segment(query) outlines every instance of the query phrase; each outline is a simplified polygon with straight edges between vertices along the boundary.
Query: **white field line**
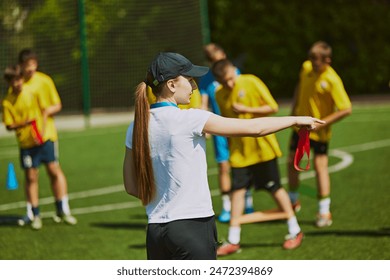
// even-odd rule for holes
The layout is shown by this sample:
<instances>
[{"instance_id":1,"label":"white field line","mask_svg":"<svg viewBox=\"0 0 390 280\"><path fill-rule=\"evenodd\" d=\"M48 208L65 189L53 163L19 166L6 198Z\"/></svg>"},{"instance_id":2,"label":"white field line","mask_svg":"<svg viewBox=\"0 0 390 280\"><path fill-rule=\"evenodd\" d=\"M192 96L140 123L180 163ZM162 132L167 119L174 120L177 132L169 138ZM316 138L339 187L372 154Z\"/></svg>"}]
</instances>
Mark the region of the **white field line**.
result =
<instances>
[{"instance_id":1,"label":"white field line","mask_svg":"<svg viewBox=\"0 0 390 280\"><path fill-rule=\"evenodd\" d=\"M334 165L329 167L329 172L332 173L345 169L353 163L353 156L347 152L355 153L390 146L390 139L383 140L349 146L331 150L330 150L328 155L342 159L341 161ZM72 213L80 215L80 214L84 214L101 212L139 207L143 206L138 202L126 202L110 204L72 209ZM69 199L71 200L103 195L119 192L125 192L123 185L116 185L107 187L74 193L69 193ZM16 202L0 205L0 211L21 208L25 207L25 201ZM311 178L315 176L315 171L309 171L300 174L300 178L303 180ZM51 197L48 197L40 199L40 205L45 205L54 203L54 199ZM217 174L217 167L209 170L208 175L211 176ZM55 212L43 212L41 217L47 217L52 216ZM219 195L219 190L215 189L211 191L211 195L214 196ZM287 183L287 178L281 178L282 184ZM279 164L285 163L285 157L279 161Z\"/></svg>"}]
</instances>

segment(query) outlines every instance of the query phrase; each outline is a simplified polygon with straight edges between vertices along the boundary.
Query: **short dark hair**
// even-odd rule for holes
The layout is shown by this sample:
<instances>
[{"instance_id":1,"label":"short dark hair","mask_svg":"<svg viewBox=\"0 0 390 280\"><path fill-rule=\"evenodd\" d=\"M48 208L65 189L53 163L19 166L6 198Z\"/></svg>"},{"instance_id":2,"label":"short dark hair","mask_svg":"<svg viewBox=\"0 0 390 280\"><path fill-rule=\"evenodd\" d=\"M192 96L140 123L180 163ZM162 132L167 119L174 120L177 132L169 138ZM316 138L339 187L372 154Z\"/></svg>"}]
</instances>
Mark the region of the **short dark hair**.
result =
<instances>
[{"instance_id":1,"label":"short dark hair","mask_svg":"<svg viewBox=\"0 0 390 280\"><path fill-rule=\"evenodd\" d=\"M19 64L22 64L32 59L37 61L38 59L38 58L35 52L31 49L24 49L19 52L18 60Z\"/></svg>"},{"instance_id":2,"label":"short dark hair","mask_svg":"<svg viewBox=\"0 0 390 280\"><path fill-rule=\"evenodd\" d=\"M314 53L314 50L316 50L318 54L322 56L322 58L331 58L332 56L332 48L327 42L323 41L316 41L311 47L308 54L310 58L310 56Z\"/></svg>"},{"instance_id":3,"label":"short dark hair","mask_svg":"<svg viewBox=\"0 0 390 280\"><path fill-rule=\"evenodd\" d=\"M12 65L5 68L3 77L8 83L15 79L16 78L22 78L22 71L20 66L16 64L17 65Z\"/></svg>"},{"instance_id":4,"label":"short dark hair","mask_svg":"<svg viewBox=\"0 0 390 280\"><path fill-rule=\"evenodd\" d=\"M233 67L234 66L232 62L228 59L223 59L214 63L212 67L212 72L216 79L222 78L226 73L227 68L231 66Z\"/></svg>"}]
</instances>

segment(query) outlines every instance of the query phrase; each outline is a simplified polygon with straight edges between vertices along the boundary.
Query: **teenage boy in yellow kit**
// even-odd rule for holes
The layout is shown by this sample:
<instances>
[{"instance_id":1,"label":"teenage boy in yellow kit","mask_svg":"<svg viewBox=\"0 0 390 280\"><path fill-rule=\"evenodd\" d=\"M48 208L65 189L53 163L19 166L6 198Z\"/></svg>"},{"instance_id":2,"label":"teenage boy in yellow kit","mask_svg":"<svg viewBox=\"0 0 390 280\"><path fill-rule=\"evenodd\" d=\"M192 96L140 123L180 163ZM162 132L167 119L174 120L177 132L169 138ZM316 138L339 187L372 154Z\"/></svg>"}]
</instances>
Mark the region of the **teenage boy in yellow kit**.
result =
<instances>
[{"instance_id":1,"label":"teenage boy in yellow kit","mask_svg":"<svg viewBox=\"0 0 390 280\"><path fill-rule=\"evenodd\" d=\"M37 71L38 67L38 58L34 51L30 49L24 49L19 54L19 65L21 66L25 85L29 87L34 95L36 95L39 100L44 100L45 106L40 101L39 106L45 122L44 138L53 145L51 151L54 155L54 160L46 164L46 169L49 176L55 199L55 203L57 211L55 216L53 218L55 222L64 222L70 225L74 225L77 223L77 219L71 215L68 198L68 190L67 181L58 160L58 135L54 120L54 115L61 111L62 107L61 101L59 95L52 79L47 75L41 72Z\"/></svg>"},{"instance_id":2,"label":"teenage boy in yellow kit","mask_svg":"<svg viewBox=\"0 0 390 280\"><path fill-rule=\"evenodd\" d=\"M296 88L292 110L292 115L305 115L320 118L327 122L316 127L316 129L310 133L310 143L311 147L314 151L314 167L316 172L317 182L318 210L316 224L317 227L326 227L332 225L332 217L330 209L331 200L330 197L330 180L328 168L328 147L331 136L331 125L352 113L352 106L349 98L345 90L341 79L331 66L332 49L326 42L318 41L311 46L309 53L309 60L304 62L301 69L299 83ZM294 167L294 155L298 140L297 130L294 130L291 137L289 158L288 162L289 194L291 201L296 212L300 210L301 206L298 193L299 181L298 173Z\"/></svg>"},{"instance_id":3,"label":"teenage boy in yellow kit","mask_svg":"<svg viewBox=\"0 0 390 280\"><path fill-rule=\"evenodd\" d=\"M26 222L30 223L33 229L38 230L42 228L42 222L39 211L38 184L38 168L40 164L53 160L52 156L48 151L50 148L50 143L40 134L44 130L43 123L43 117L37 103L39 102L43 103L34 96L29 88L23 86L23 78L20 65L14 65L6 68L4 72L4 78L9 85L9 89L5 98L2 102L3 114L3 122L7 130L14 130L20 150L20 156L21 166L24 170L27 207L27 216L25 220L21 220L22 225Z\"/></svg>"},{"instance_id":4,"label":"teenage boy in yellow kit","mask_svg":"<svg viewBox=\"0 0 390 280\"><path fill-rule=\"evenodd\" d=\"M294 249L301 245L303 234L298 223L286 190L281 186L277 158L281 156L281 151L275 133L266 136L257 138L241 137L233 137L229 138L230 161L232 169L232 190L231 199L232 203L231 218L227 243L218 248L217 253L220 256L231 254L240 251L240 240L241 224L250 222L280 219L286 219L289 233L283 245L283 249ZM250 119L257 117L264 117L278 112L278 106L265 84L257 76L246 74L238 75L232 63L226 58L215 63L212 68L214 76L221 86L216 92L216 97L222 116L231 118ZM244 210L244 200L246 189L250 188L253 184L256 190L263 189L270 192L279 208L268 211L242 215Z\"/></svg>"}]
</instances>

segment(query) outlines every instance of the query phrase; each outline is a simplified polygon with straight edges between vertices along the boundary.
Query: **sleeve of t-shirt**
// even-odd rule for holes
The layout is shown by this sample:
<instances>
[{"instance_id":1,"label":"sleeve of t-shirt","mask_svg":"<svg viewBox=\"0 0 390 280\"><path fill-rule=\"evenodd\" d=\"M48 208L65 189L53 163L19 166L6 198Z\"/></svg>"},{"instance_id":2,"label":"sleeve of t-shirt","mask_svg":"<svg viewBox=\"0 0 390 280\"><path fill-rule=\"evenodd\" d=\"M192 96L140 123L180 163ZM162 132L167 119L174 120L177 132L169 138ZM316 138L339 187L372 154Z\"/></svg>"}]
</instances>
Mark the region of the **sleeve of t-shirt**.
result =
<instances>
[{"instance_id":1,"label":"sleeve of t-shirt","mask_svg":"<svg viewBox=\"0 0 390 280\"><path fill-rule=\"evenodd\" d=\"M132 140L133 132L134 122L131 122L127 130L125 143L126 147L127 147L131 149L132 147Z\"/></svg>"},{"instance_id":2,"label":"sleeve of t-shirt","mask_svg":"<svg viewBox=\"0 0 390 280\"><path fill-rule=\"evenodd\" d=\"M186 116L188 119L188 121L184 122L188 124L188 129L190 129L191 130L193 135L200 136L204 135L203 134L203 130L206 123L212 113L211 112L199 109L190 109L186 111Z\"/></svg>"},{"instance_id":3,"label":"sleeve of t-shirt","mask_svg":"<svg viewBox=\"0 0 390 280\"><path fill-rule=\"evenodd\" d=\"M331 94L337 108L340 110L351 108L351 102L348 95L345 90L344 86L340 78L338 78L333 80L332 83L332 87Z\"/></svg>"},{"instance_id":4,"label":"sleeve of t-shirt","mask_svg":"<svg viewBox=\"0 0 390 280\"><path fill-rule=\"evenodd\" d=\"M49 98L48 103L51 105L56 105L61 103L61 98L60 100L59 94L52 79L47 79L47 80L44 84L44 88L42 89L46 92L46 96Z\"/></svg>"},{"instance_id":5,"label":"sleeve of t-shirt","mask_svg":"<svg viewBox=\"0 0 390 280\"><path fill-rule=\"evenodd\" d=\"M277 103L271 94L267 86L261 80L257 78L256 81L256 88L265 104L270 106L271 108L276 109L278 108L278 104Z\"/></svg>"},{"instance_id":6,"label":"sleeve of t-shirt","mask_svg":"<svg viewBox=\"0 0 390 280\"><path fill-rule=\"evenodd\" d=\"M12 113L10 109L12 109L8 106L7 102L3 101L2 105L3 109L3 112L2 119L5 126L12 125L14 123L14 119Z\"/></svg>"}]
</instances>

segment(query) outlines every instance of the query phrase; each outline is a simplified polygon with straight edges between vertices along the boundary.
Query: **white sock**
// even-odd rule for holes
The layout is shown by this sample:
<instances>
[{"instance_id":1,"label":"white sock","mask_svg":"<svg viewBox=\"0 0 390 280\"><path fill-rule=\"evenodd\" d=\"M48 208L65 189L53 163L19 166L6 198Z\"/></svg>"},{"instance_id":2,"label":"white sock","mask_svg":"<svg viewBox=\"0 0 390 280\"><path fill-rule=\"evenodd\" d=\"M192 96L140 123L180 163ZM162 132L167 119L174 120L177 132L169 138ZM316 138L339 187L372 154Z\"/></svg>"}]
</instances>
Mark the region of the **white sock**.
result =
<instances>
[{"instance_id":1,"label":"white sock","mask_svg":"<svg viewBox=\"0 0 390 280\"><path fill-rule=\"evenodd\" d=\"M67 195L66 195L61 199L62 205L62 209L64 214L66 215L70 215L70 213L69 200Z\"/></svg>"},{"instance_id":2,"label":"white sock","mask_svg":"<svg viewBox=\"0 0 390 280\"><path fill-rule=\"evenodd\" d=\"M240 242L240 237L241 227L229 227L228 240L231 244L239 244Z\"/></svg>"},{"instance_id":3,"label":"white sock","mask_svg":"<svg viewBox=\"0 0 390 280\"><path fill-rule=\"evenodd\" d=\"M247 190L245 194L245 208L253 208L253 199L252 194L250 190Z\"/></svg>"},{"instance_id":4,"label":"white sock","mask_svg":"<svg viewBox=\"0 0 390 280\"><path fill-rule=\"evenodd\" d=\"M287 220L288 230L290 235L294 236L298 234L301 230L301 229L297 221L297 219L295 215Z\"/></svg>"},{"instance_id":5,"label":"white sock","mask_svg":"<svg viewBox=\"0 0 390 280\"><path fill-rule=\"evenodd\" d=\"M230 212L231 210L231 205L230 196L227 194L223 194L222 197L222 206L224 210Z\"/></svg>"},{"instance_id":6,"label":"white sock","mask_svg":"<svg viewBox=\"0 0 390 280\"><path fill-rule=\"evenodd\" d=\"M327 198L321 199L320 199L318 203L319 205L319 214L321 215L330 213L330 206L331 200L328 196Z\"/></svg>"},{"instance_id":7,"label":"white sock","mask_svg":"<svg viewBox=\"0 0 390 280\"><path fill-rule=\"evenodd\" d=\"M31 219L31 222L34 218L34 215L32 211L32 204L28 202L27 201L26 208L26 214L30 221Z\"/></svg>"},{"instance_id":8,"label":"white sock","mask_svg":"<svg viewBox=\"0 0 390 280\"><path fill-rule=\"evenodd\" d=\"M298 201L299 197L299 192L295 191L289 191L288 194L291 202L294 203Z\"/></svg>"}]
</instances>

